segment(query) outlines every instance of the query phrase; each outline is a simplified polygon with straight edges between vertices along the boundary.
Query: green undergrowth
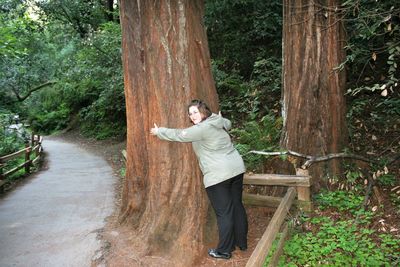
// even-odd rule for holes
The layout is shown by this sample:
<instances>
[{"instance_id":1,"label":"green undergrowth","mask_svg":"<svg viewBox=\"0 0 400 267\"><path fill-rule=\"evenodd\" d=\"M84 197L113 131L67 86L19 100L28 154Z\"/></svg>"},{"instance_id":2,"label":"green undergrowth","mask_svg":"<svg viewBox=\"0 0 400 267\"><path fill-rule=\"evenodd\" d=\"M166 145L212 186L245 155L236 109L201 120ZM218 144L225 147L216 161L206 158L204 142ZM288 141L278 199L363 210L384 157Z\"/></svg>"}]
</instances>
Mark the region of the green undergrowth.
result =
<instances>
[{"instance_id":1,"label":"green undergrowth","mask_svg":"<svg viewBox=\"0 0 400 267\"><path fill-rule=\"evenodd\" d=\"M362 194L352 191L339 190L335 191L326 191L316 195L315 200L317 207L313 215L307 216L303 215L296 219L298 225L293 228L290 239L286 241L283 254L280 259L278 266L400 266L400 241L399 237L391 233L390 229L383 229L382 224L382 214L379 210L371 211L362 209L363 198ZM268 267L269 255L264 265Z\"/></svg>"}]
</instances>

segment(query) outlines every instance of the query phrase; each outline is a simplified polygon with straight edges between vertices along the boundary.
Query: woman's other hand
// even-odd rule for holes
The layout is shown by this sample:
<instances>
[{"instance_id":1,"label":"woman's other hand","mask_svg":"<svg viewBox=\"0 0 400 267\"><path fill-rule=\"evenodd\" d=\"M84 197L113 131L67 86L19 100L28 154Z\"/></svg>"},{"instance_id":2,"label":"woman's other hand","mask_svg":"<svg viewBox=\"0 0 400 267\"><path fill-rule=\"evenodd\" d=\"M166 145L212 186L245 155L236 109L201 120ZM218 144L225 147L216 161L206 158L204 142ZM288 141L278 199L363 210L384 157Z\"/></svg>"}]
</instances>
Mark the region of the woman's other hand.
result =
<instances>
[{"instance_id":1,"label":"woman's other hand","mask_svg":"<svg viewBox=\"0 0 400 267\"><path fill-rule=\"evenodd\" d=\"M153 135L157 135L159 127L158 129L158 127L154 122L154 128L151 128L150 130L150 134Z\"/></svg>"}]
</instances>

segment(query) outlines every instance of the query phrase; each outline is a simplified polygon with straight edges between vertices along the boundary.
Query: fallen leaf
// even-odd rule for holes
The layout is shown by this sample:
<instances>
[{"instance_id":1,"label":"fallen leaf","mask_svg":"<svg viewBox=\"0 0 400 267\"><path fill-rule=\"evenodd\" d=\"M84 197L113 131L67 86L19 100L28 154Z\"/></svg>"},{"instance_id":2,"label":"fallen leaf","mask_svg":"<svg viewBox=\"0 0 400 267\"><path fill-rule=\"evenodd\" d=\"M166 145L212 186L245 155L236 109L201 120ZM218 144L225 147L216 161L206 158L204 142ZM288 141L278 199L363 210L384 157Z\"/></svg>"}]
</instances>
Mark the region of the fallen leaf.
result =
<instances>
[{"instance_id":1,"label":"fallen leaf","mask_svg":"<svg viewBox=\"0 0 400 267\"><path fill-rule=\"evenodd\" d=\"M398 189L399 187L400 189L400 186L397 186L393 188L392 187L391 192L392 192Z\"/></svg>"},{"instance_id":2,"label":"fallen leaf","mask_svg":"<svg viewBox=\"0 0 400 267\"><path fill-rule=\"evenodd\" d=\"M374 51L372 54L372 58L375 62L377 58L377 56L375 52Z\"/></svg>"}]
</instances>

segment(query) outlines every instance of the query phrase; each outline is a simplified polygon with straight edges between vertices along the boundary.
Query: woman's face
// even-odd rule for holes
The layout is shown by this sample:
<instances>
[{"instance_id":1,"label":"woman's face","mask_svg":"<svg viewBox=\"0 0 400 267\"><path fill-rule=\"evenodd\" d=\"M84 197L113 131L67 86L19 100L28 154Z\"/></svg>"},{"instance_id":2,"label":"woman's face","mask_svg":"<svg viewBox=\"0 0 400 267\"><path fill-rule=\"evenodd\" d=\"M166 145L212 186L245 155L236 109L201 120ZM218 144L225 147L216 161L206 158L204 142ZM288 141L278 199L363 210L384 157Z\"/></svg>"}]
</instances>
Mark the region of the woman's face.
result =
<instances>
[{"instance_id":1,"label":"woman's face","mask_svg":"<svg viewBox=\"0 0 400 267\"><path fill-rule=\"evenodd\" d=\"M188 111L190 119L191 119L192 123L196 125L202 121L202 116L197 106L191 106L190 108L189 106L189 111Z\"/></svg>"}]
</instances>

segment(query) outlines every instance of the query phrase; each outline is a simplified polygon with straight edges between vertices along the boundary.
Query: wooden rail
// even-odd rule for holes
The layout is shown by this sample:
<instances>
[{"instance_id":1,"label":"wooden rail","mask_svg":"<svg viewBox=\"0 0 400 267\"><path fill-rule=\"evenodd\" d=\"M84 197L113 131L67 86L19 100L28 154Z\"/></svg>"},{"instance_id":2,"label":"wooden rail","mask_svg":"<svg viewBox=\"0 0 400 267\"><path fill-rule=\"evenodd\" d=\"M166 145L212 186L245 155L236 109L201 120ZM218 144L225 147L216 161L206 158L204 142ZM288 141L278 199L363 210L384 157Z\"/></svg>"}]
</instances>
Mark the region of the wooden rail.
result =
<instances>
[{"instance_id":1,"label":"wooden rail","mask_svg":"<svg viewBox=\"0 0 400 267\"><path fill-rule=\"evenodd\" d=\"M286 216L293 204L297 205L300 208L309 211L312 209L310 190L311 184L311 178L306 170L298 169L300 170L296 170L296 175L264 174L245 174L244 179L244 184L252 185L279 186L287 186L289 187L286 194L283 198L261 195L243 193L243 201L247 204L273 207L277 207L277 208L267 228L248 261L245 267L259 267L263 266L264 262L272 247L272 245L278 234L281 228L283 228L282 234L279 241L276 249L272 256L268 266L276 266L280 256L282 254L284 244L290 230L286 222L282 227ZM296 194L297 196L297 200L295 200Z\"/></svg>"},{"instance_id":2,"label":"wooden rail","mask_svg":"<svg viewBox=\"0 0 400 267\"><path fill-rule=\"evenodd\" d=\"M34 164L40 159L42 151L42 142L43 138L39 135L32 134L31 141L26 143L25 148L11 154L0 157L0 187L1 189L6 182L5 178L10 175L23 168L25 168L25 173L30 173L30 167ZM22 157L23 156L25 157L25 161L17 166L4 172L3 173L3 169L7 166L7 162L18 157ZM34 151L33 159L30 158Z\"/></svg>"},{"instance_id":3,"label":"wooden rail","mask_svg":"<svg viewBox=\"0 0 400 267\"><path fill-rule=\"evenodd\" d=\"M272 218L266 230L257 245L249 259L245 267L259 267L263 265L266 257L271 249L273 243L290 208L296 195L296 191L294 187L290 187L279 205Z\"/></svg>"},{"instance_id":4,"label":"wooden rail","mask_svg":"<svg viewBox=\"0 0 400 267\"><path fill-rule=\"evenodd\" d=\"M295 205L306 211L310 211L312 208L310 186L311 188L311 178L306 170L298 169L300 170L296 170L296 175L265 174L245 174L243 183L250 185L261 185L272 186L276 185L283 186L292 186L296 188L298 197L298 200L295 201ZM243 193L243 199L246 204L261 206L277 207L283 198L277 197Z\"/></svg>"}]
</instances>

